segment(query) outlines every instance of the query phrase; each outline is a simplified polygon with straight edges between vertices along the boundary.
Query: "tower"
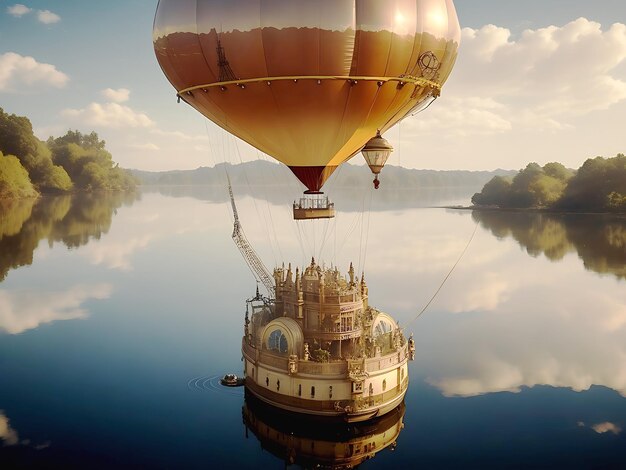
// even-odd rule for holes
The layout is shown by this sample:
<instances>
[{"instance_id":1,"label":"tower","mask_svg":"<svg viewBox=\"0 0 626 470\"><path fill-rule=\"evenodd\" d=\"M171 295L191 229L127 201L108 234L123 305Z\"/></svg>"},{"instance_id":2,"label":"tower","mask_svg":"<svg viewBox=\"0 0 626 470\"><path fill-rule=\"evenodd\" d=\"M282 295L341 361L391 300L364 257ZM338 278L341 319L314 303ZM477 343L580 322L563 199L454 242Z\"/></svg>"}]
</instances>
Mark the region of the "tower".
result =
<instances>
[{"instance_id":1,"label":"tower","mask_svg":"<svg viewBox=\"0 0 626 470\"><path fill-rule=\"evenodd\" d=\"M221 44L221 41L218 34L217 44L217 48L219 75L219 82L233 81L237 80L232 70L226 57L224 49Z\"/></svg>"}]
</instances>

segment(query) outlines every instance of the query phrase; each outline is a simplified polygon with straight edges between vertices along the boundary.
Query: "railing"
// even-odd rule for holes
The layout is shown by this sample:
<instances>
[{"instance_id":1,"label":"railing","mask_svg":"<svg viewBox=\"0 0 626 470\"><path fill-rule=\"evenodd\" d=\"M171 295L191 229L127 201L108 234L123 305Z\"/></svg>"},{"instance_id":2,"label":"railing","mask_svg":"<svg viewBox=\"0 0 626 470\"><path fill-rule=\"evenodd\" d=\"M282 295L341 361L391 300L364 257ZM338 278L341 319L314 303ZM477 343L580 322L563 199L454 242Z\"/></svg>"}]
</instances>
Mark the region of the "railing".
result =
<instances>
[{"instance_id":1,"label":"railing","mask_svg":"<svg viewBox=\"0 0 626 470\"><path fill-rule=\"evenodd\" d=\"M406 344L397 351L385 356L374 358L367 359L365 362L366 372L375 372L389 368L397 365L403 362L408 359L408 350Z\"/></svg>"},{"instance_id":2,"label":"railing","mask_svg":"<svg viewBox=\"0 0 626 470\"><path fill-rule=\"evenodd\" d=\"M320 363L312 361L306 361L300 360L298 364L298 374L323 375L343 375L347 374L347 365L346 361L331 362L325 363Z\"/></svg>"}]
</instances>

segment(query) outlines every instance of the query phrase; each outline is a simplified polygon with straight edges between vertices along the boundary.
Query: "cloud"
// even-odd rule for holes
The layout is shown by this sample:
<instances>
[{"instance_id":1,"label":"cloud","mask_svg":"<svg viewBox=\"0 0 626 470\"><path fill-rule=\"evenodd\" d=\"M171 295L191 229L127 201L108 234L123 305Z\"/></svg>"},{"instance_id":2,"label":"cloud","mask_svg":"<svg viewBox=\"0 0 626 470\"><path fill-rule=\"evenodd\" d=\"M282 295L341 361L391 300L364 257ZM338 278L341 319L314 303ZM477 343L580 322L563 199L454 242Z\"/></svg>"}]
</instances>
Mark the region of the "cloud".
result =
<instances>
[{"instance_id":1,"label":"cloud","mask_svg":"<svg viewBox=\"0 0 626 470\"><path fill-rule=\"evenodd\" d=\"M0 292L0 329L10 334L18 334L28 330L36 328L43 324L61 320L83 319L87 317L88 311L81 307L84 302L93 299L104 299L110 297L112 286L105 284L87 286L76 286L66 291L56 292L48 292L20 291L12 292L5 290Z\"/></svg>"},{"instance_id":2,"label":"cloud","mask_svg":"<svg viewBox=\"0 0 626 470\"><path fill-rule=\"evenodd\" d=\"M10 52L0 55L0 92L22 92L28 89L39 89L42 87L48 87L63 88L69 80L68 76L62 72L56 69L54 65L37 62L33 57L26 56L22 56L16 53Z\"/></svg>"},{"instance_id":3,"label":"cloud","mask_svg":"<svg viewBox=\"0 0 626 470\"><path fill-rule=\"evenodd\" d=\"M142 150L159 151L160 147L155 144L151 143L146 143L142 144L135 144L131 145L131 147L138 150Z\"/></svg>"},{"instance_id":4,"label":"cloud","mask_svg":"<svg viewBox=\"0 0 626 470\"><path fill-rule=\"evenodd\" d=\"M472 396L503 391L518 392L524 387L539 385L570 388L575 391L586 391L593 385L606 386L626 396L626 292L597 275L588 273L574 254L567 255L557 263L532 258L517 248L514 242L496 258L470 272L465 269L457 271L447 286L447 295L440 296L437 306L444 311L441 329L436 336L446 341L438 341L425 337L417 339L421 349L436 359L421 366L429 383L438 388L447 396ZM488 251L497 244L479 238L471 253Z\"/></svg>"},{"instance_id":5,"label":"cloud","mask_svg":"<svg viewBox=\"0 0 626 470\"><path fill-rule=\"evenodd\" d=\"M11 6L7 7L7 13L15 17L21 17L31 12L33 10L32 9L22 4L16 4Z\"/></svg>"},{"instance_id":6,"label":"cloud","mask_svg":"<svg viewBox=\"0 0 626 470\"><path fill-rule=\"evenodd\" d=\"M59 22L62 18L60 16L48 10L38 10L37 15L37 17L38 21L44 24L51 24Z\"/></svg>"},{"instance_id":7,"label":"cloud","mask_svg":"<svg viewBox=\"0 0 626 470\"><path fill-rule=\"evenodd\" d=\"M63 116L82 123L103 128L112 128L117 129L124 128L147 128L151 127L155 124L146 114L135 111L129 107L121 105L117 103L108 103L102 104L94 102L85 108L79 109L66 109L61 112Z\"/></svg>"},{"instance_id":8,"label":"cloud","mask_svg":"<svg viewBox=\"0 0 626 470\"><path fill-rule=\"evenodd\" d=\"M101 94L110 101L117 103L122 103L128 101L130 94L130 90L125 88L121 88L117 89L107 88L108 89L102 90Z\"/></svg>"},{"instance_id":9,"label":"cloud","mask_svg":"<svg viewBox=\"0 0 626 470\"><path fill-rule=\"evenodd\" d=\"M516 131L544 131L553 132L572 128L571 119L604 109L626 100L626 82L617 70L626 63L626 25L618 23L603 31L601 24L582 18L564 25L524 31L519 37L513 37L510 30L490 24L479 29L464 28L462 32L462 46L453 76L444 87L441 98L428 109L428 118L407 120L408 128L414 132L429 133L435 130L456 136L507 134Z\"/></svg>"},{"instance_id":10,"label":"cloud","mask_svg":"<svg viewBox=\"0 0 626 470\"><path fill-rule=\"evenodd\" d=\"M5 446L13 446L19 444L19 438L18 434L10 425L8 418L4 414L2 410L0 410L0 438L4 443Z\"/></svg>"},{"instance_id":11,"label":"cloud","mask_svg":"<svg viewBox=\"0 0 626 470\"><path fill-rule=\"evenodd\" d=\"M182 141L207 141L210 139L205 135L199 134L195 135L191 135L180 131L166 131L159 129L155 129L151 130L152 135L153 134L165 137L173 137Z\"/></svg>"},{"instance_id":12,"label":"cloud","mask_svg":"<svg viewBox=\"0 0 626 470\"><path fill-rule=\"evenodd\" d=\"M125 237L117 239L115 236L109 236L106 240L102 240L98 243L92 243L82 248L82 255L89 259L93 265L103 265L110 269L114 269L124 271L128 271L132 270L131 258L135 253L144 249L148 246L153 239L152 235L149 234L137 237Z\"/></svg>"},{"instance_id":13,"label":"cloud","mask_svg":"<svg viewBox=\"0 0 626 470\"><path fill-rule=\"evenodd\" d=\"M58 14L54 13L49 10L37 10L36 14L38 22L45 24L53 24L58 22L62 19ZM7 13L15 17L20 18L25 15L30 14L34 10L22 4L16 4L11 6L7 7Z\"/></svg>"},{"instance_id":14,"label":"cloud","mask_svg":"<svg viewBox=\"0 0 626 470\"><path fill-rule=\"evenodd\" d=\"M599 424L593 425L592 428L596 433L601 434L605 433L610 432L616 435L620 434L622 432L622 428L613 423L609 422L605 422Z\"/></svg>"}]
</instances>

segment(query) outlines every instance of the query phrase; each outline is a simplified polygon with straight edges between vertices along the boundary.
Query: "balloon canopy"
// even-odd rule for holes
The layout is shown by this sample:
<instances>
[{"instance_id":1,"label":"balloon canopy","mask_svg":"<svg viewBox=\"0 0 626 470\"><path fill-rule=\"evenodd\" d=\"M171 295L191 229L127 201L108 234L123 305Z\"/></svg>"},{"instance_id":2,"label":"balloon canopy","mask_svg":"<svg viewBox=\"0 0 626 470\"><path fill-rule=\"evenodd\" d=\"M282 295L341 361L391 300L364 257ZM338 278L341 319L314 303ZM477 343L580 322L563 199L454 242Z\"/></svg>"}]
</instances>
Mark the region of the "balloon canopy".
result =
<instances>
[{"instance_id":1,"label":"balloon canopy","mask_svg":"<svg viewBox=\"0 0 626 470\"><path fill-rule=\"evenodd\" d=\"M216 124L288 166L310 191L318 191L336 168L356 154L378 131L384 132L405 117L428 105L439 94L455 63L460 37L460 28L452 0L160 0L155 17L153 36L155 52L161 68L182 99Z\"/></svg>"}]
</instances>

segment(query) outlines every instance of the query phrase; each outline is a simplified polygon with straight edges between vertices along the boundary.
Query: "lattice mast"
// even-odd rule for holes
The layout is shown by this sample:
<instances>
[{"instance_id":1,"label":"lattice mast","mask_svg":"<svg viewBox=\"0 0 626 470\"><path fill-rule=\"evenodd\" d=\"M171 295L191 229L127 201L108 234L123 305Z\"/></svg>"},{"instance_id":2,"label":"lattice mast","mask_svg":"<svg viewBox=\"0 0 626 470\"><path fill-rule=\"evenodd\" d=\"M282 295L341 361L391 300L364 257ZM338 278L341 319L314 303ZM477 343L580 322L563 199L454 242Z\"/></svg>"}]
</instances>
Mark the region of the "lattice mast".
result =
<instances>
[{"instance_id":1,"label":"lattice mast","mask_svg":"<svg viewBox=\"0 0 626 470\"><path fill-rule=\"evenodd\" d=\"M232 189L230 178L227 174L229 192L234 218L234 224L232 237L237 247L248 265L256 277L265 287L270 297L274 298L275 294L275 288L273 278L246 238L240 223Z\"/></svg>"},{"instance_id":2,"label":"lattice mast","mask_svg":"<svg viewBox=\"0 0 626 470\"><path fill-rule=\"evenodd\" d=\"M219 75L219 82L235 81L236 79L235 75L231 68L227 59L226 60L226 55L218 35L217 44L217 48Z\"/></svg>"}]
</instances>

